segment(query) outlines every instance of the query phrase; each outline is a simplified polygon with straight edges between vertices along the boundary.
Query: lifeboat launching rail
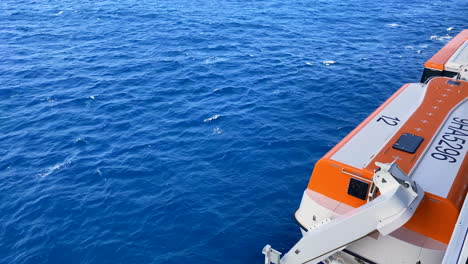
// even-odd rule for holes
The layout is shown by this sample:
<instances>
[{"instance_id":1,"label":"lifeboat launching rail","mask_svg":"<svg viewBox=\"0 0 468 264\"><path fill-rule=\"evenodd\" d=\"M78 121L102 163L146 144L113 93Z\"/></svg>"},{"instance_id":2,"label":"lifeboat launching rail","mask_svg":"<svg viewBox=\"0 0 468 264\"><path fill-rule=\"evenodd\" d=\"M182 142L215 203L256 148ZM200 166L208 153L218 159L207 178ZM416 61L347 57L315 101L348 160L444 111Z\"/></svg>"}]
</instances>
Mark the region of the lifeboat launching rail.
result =
<instances>
[{"instance_id":1,"label":"lifeboat launching rail","mask_svg":"<svg viewBox=\"0 0 468 264\"><path fill-rule=\"evenodd\" d=\"M468 188L468 159L466 154L468 147L468 30L464 30L453 39L426 63L421 83L407 83L316 163L298 210L294 214L303 236L282 258L281 253L267 245L263 250L265 264L334 263L363 264L386 263L390 264L399 263L429 264L436 263L468 263L467 231L468 227L468 206L466 199Z\"/></svg>"}]
</instances>

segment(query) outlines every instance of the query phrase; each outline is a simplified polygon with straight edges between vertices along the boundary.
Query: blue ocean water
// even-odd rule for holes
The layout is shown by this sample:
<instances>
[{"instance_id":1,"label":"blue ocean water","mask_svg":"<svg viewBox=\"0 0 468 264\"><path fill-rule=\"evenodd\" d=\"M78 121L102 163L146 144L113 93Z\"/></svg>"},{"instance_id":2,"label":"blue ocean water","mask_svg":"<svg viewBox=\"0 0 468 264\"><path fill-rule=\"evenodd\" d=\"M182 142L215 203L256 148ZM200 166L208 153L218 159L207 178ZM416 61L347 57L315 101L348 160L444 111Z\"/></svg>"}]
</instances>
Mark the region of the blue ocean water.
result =
<instances>
[{"instance_id":1,"label":"blue ocean water","mask_svg":"<svg viewBox=\"0 0 468 264\"><path fill-rule=\"evenodd\" d=\"M316 161L405 82L418 82L422 71L422 64L455 35L468 26L468 4L465 0L403 1L272 0L244 1L227 0L161 1L138 0L107 1L45 0L2 0L0 7L0 263L262 263L261 249L268 242L283 253L300 238L299 230L292 217ZM337 62L327 65L322 62L331 60Z\"/></svg>"}]
</instances>

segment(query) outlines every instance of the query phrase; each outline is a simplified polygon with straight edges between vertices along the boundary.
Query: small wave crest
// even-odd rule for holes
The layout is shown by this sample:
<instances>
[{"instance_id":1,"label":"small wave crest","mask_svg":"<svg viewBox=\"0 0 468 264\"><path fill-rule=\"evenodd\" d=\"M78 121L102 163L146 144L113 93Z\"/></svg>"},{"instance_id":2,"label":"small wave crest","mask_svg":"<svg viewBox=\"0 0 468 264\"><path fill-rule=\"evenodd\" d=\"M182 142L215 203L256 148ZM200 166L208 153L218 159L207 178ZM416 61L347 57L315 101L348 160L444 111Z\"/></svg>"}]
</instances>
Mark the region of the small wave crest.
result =
<instances>
[{"instance_id":1,"label":"small wave crest","mask_svg":"<svg viewBox=\"0 0 468 264\"><path fill-rule=\"evenodd\" d=\"M213 134L218 135L225 133L224 132L221 128L217 127L213 129Z\"/></svg>"},{"instance_id":2,"label":"small wave crest","mask_svg":"<svg viewBox=\"0 0 468 264\"><path fill-rule=\"evenodd\" d=\"M62 162L56 164L48 168L42 173L37 174L38 177L43 178L44 178L52 174L57 171L61 170L61 169L66 167L74 161L75 157L74 156L66 159Z\"/></svg>"},{"instance_id":3,"label":"small wave crest","mask_svg":"<svg viewBox=\"0 0 468 264\"><path fill-rule=\"evenodd\" d=\"M337 62L333 60L326 60L321 62L323 63L323 64L327 66L333 64L334 64Z\"/></svg>"},{"instance_id":4,"label":"small wave crest","mask_svg":"<svg viewBox=\"0 0 468 264\"><path fill-rule=\"evenodd\" d=\"M217 114L209 118L203 120L203 122L210 122L210 121L218 119L218 118L221 116Z\"/></svg>"},{"instance_id":5,"label":"small wave crest","mask_svg":"<svg viewBox=\"0 0 468 264\"><path fill-rule=\"evenodd\" d=\"M440 36L434 35L430 37L431 40L444 41L452 39L453 37L448 35L442 36Z\"/></svg>"},{"instance_id":6,"label":"small wave crest","mask_svg":"<svg viewBox=\"0 0 468 264\"><path fill-rule=\"evenodd\" d=\"M205 59L203 63L206 64L215 64L215 63L227 61L228 59L220 57L211 57L207 59Z\"/></svg>"}]
</instances>

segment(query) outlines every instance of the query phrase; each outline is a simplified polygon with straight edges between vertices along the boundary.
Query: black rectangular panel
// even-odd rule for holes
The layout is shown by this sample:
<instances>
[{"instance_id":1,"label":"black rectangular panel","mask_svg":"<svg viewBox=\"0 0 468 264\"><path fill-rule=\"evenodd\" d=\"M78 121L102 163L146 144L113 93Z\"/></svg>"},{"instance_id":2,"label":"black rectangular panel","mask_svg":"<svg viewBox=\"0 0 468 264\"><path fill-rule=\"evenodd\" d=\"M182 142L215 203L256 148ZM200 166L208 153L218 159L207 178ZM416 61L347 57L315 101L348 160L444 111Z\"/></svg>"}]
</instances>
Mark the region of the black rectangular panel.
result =
<instances>
[{"instance_id":1,"label":"black rectangular panel","mask_svg":"<svg viewBox=\"0 0 468 264\"><path fill-rule=\"evenodd\" d=\"M424 138L414 135L406 133L403 133L397 141L393 146L393 148L399 150L410 153L412 154L416 152L422 142L423 142Z\"/></svg>"},{"instance_id":2,"label":"black rectangular panel","mask_svg":"<svg viewBox=\"0 0 468 264\"><path fill-rule=\"evenodd\" d=\"M350 195L363 200L366 200L369 184L367 183L354 178L350 178L350 179L347 192Z\"/></svg>"}]
</instances>

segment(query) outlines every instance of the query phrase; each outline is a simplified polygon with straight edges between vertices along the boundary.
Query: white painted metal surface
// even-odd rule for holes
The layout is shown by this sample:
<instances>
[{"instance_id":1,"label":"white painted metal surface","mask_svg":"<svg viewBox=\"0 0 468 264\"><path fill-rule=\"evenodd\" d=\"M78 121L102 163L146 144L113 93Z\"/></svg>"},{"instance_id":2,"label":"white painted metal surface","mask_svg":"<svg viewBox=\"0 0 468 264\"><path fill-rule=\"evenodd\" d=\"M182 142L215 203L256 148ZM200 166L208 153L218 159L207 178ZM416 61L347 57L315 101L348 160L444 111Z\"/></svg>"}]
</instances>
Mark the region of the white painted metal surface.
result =
<instances>
[{"instance_id":1,"label":"white painted metal surface","mask_svg":"<svg viewBox=\"0 0 468 264\"><path fill-rule=\"evenodd\" d=\"M461 66L466 65L468 64L468 41L465 41L458 49L450 58L443 67L448 71L457 72L459 72Z\"/></svg>"},{"instance_id":2,"label":"white painted metal surface","mask_svg":"<svg viewBox=\"0 0 468 264\"><path fill-rule=\"evenodd\" d=\"M466 64L460 67L459 78L461 80L468 81L468 64Z\"/></svg>"},{"instance_id":3,"label":"white painted metal surface","mask_svg":"<svg viewBox=\"0 0 468 264\"><path fill-rule=\"evenodd\" d=\"M464 202L463 208L460 214L449 244L447 251L442 263L445 264L464 264L468 263L468 201L468 195Z\"/></svg>"},{"instance_id":4,"label":"white painted metal surface","mask_svg":"<svg viewBox=\"0 0 468 264\"><path fill-rule=\"evenodd\" d=\"M468 97L454 108L448 116L441 127L437 132L430 144L426 149L409 175L420 184L423 189L427 192L446 198L459 171L461 165L466 155L468 148Z\"/></svg>"},{"instance_id":5,"label":"white painted metal surface","mask_svg":"<svg viewBox=\"0 0 468 264\"><path fill-rule=\"evenodd\" d=\"M379 264L411 263L415 264L419 261L425 264L441 264L448 245L403 227L386 236L382 236L375 232L347 246L346 249L360 256ZM327 218L333 219L354 209L355 208L308 189L306 189L300 204L300 208L295 212L295 218L305 229L310 230L313 226ZM363 264L354 260L354 257L344 252L338 252L332 255L341 261L340 264ZM301 231L304 236L307 233L301 227Z\"/></svg>"},{"instance_id":6,"label":"white painted metal surface","mask_svg":"<svg viewBox=\"0 0 468 264\"><path fill-rule=\"evenodd\" d=\"M389 164L376 163L381 168L373 177L374 183L379 189L381 195L372 201L360 207L354 209L332 220L324 219L321 224L308 231L300 241L278 262L272 263L279 264L318 263L326 259L335 253L342 250L348 245L360 239L365 237L376 230L385 236L399 228L409 220L418 206L424 195L424 191L413 181L401 171L395 163ZM268 244L264 249L264 254L271 252L271 248Z\"/></svg>"},{"instance_id":7,"label":"white painted metal surface","mask_svg":"<svg viewBox=\"0 0 468 264\"><path fill-rule=\"evenodd\" d=\"M272 246L268 245L263 248L262 252L265 256L265 264L272 264L270 263L276 264L280 264L280 260L281 254L280 252L270 247Z\"/></svg>"},{"instance_id":8,"label":"white painted metal surface","mask_svg":"<svg viewBox=\"0 0 468 264\"><path fill-rule=\"evenodd\" d=\"M334 160L360 169L366 167L372 160L374 156L378 153L409 118L420 105L426 92L426 87L421 84L412 83L407 87L362 129L330 158Z\"/></svg>"},{"instance_id":9,"label":"white painted metal surface","mask_svg":"<svg viewBox=\"0 0 468 264\"><path fill-rule=\"evenodd\" d=\"M343 203L339 202L319 193L316 192L309 189L306 189L301 200L300 207L295 213L294 217L302 227L301 230L304 236L305 232L303 229L309 230L322 221L328 218L332 219L339 215L343 214L350 211L355 208Z\"/></svg>"}]
</instances>

